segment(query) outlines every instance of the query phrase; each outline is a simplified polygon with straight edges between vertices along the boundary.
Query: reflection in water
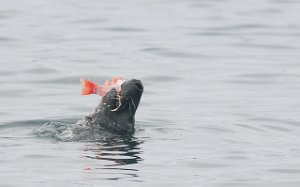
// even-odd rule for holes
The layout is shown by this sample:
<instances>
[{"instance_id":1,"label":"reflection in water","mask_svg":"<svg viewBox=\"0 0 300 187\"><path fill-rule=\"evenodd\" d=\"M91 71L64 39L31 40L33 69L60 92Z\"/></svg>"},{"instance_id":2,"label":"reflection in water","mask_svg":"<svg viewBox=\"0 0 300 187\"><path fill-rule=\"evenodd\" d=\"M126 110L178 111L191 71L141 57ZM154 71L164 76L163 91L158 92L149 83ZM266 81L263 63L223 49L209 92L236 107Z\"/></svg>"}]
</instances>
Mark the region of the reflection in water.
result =
<instances>
[{"instance_id":1,"label":"reflection in water","mask_svg":"<svg viewBox=\"0 0 300 187\"><path fill-rule=\"evenodd\" d=\"M94 159L105 160L114 162L115 163L111 165L120 165L133 164L137 163L141 160L143 160L138 156L141 152L139 146L141 143L135 138L129 137L123 138L125 137L112 137L114 138L109 138L95 144L88 144L84 149L84 151L88 154L92 152L95 155L87 155L83 157Z\"/></svg>"},{"instance_id":2,"label":"reflection in water","mask_svg":"<svg viewBox=\"0 0 300 187\"><path fill-rule=\"evenodd\" d=\"M84 158L96 159L101 160L111 161L114 163L109 165L124 165L138 163L138 161L143 160L139 156L141 152L139 145L143 142L134 137L130 136L122 136L114 134L107 132L103 129L90 126L85 126L78 123L73 123L77 120L71 120L73 122L69 122L66 120L62 121L51 121L44 123L42 127L36 130L35 129L35 134L40 137L49 138L59 141L68 142L90 142L85 145L83 150L85 154Z\"/></svg>"},{"instance_id":3,"label":"reflection in water","mask_svg":"<svg viewBox=\"0 0 300 187\"><path fill-rule=\"evenodd\" d=\"M110 133L102 129L91 126L85 126L75 122L75 118L70 120L58 121L51 121L44 123L42 127L35 130L35 134L39 137L48 138L60 142L73 142L84 143L83 152L80 158L85 160L88 164L84 166L83 170L87 171L91 170L91 174L97 173L97 177L108 180L117 180L126 177L134 178L134 181L140 181L136 179L138 170L133 168L128 168L128 165L136 164L143 159L140 156L142 152L140 146L143 141L131 136L122 136Z\"/></svg>"},{"instance_id":4,"label":"reflection in water","mask_svg":"<svg viewBox=\"0 0 300 187\"><path fill-rule=\"evenodd\" d=\"M140 156L141 152L142 152L139 145L143 142L133 137L123 137L119 136L115 137L106 138L100 142L86 144L83 150L84 152L82 158L96 160L100 161L92 164L84 168L84 170L101 170L102 175L109 174L105 179L112 180L116 180L126 177L135 178L139 177L137 173L139 170L132 168L128 168L126 165L135 164L142 160Z\"/></svg>"}]
</instances>

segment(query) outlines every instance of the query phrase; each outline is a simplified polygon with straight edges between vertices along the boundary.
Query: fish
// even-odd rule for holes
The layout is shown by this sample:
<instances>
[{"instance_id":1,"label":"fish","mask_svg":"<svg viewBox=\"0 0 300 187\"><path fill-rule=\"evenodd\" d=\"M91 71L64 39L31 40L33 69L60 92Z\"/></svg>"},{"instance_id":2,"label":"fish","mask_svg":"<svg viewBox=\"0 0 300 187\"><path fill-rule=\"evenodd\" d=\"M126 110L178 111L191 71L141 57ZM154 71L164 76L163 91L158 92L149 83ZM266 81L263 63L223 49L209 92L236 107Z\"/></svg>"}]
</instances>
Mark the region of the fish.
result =
<instances>
[{"instance_id":1,"label":"fish","mask_svg":"<svg viewBox=\"0 0 300 187\"><path fill-rule=\"evenodd\" d=\"M98 85L87 79L81 79L82 85L81 95L85 95L96 94L102 97L103 97L113 88L115 88L117 92L117 93L121 92L121 85L126 81L124 78L120 77L112 77L112 79L111 81L107 80L104 82L104 85Z\"/></svg>"}]
</instances>

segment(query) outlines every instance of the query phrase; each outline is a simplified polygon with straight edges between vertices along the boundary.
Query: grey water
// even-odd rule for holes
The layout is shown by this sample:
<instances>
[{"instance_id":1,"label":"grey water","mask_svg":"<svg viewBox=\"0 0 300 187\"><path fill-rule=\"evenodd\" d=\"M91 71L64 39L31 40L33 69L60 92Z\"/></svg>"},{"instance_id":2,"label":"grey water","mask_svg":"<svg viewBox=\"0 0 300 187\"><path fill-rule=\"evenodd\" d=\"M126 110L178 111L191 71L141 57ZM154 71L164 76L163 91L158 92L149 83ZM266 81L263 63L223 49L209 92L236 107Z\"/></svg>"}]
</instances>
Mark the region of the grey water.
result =
<instances>
[{"instance_id":1,"label":"grey water","mask_svg":"<svg viewBox=\"0 0 300 187\"><path fill-rule=\"evenodd\" d=\"M245 186L300 186L300 0L262 0L258 1L242 0L113 0L53 0L49 1L29 0L1 0L0 15L0 186L140 186L213 186L222 187ZM95 95L80 96L80 78L88 78L100 84L114 76L141 79L145 90L136 115L136 133L131 137L103 136L93 131L76 126L76 122L94 110L101 98Z\"/></svg>"}]
</instances>

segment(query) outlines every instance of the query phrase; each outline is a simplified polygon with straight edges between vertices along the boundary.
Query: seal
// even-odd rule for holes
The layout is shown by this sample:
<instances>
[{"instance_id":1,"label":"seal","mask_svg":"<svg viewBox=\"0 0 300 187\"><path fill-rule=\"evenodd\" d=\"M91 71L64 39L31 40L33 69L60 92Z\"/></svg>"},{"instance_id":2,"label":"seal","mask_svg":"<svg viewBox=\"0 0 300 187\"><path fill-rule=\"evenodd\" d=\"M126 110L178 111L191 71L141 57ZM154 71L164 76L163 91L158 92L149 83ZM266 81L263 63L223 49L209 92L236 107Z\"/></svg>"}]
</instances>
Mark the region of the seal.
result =
<instances>
[{"instance_id":1,"label":"seal","mask_svg":"<svg viewBox=\"0 0 300 187\"><path fill-rule=\"evenodd\" d=\"M116 88L113 88L105 94L100 103L96 108L94 112L88 116L86 116L84 120L86 125L99 126L104 129L114 133L117 133L122 135L129 134L133 134L135 130L134 128L135 122L135 114L140 102L141 97L143 93L143 85L141 81L136 79L131 79L133 80L124 81L121 85L120 91L117 91Z\"/></svg>"}]
</instances>

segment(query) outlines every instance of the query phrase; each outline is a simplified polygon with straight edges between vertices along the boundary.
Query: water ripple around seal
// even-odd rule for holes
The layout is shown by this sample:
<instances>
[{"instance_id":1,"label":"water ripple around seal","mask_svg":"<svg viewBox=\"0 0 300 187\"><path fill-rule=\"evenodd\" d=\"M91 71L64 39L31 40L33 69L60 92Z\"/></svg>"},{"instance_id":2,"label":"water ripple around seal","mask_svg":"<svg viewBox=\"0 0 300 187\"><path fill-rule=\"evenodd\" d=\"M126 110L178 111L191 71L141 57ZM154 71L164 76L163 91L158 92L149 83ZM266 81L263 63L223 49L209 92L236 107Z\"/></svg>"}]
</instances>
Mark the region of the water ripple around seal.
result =
<instances>
[{"instance_id":1,"label":"water ripple around seal","mask_svg":"<svg viewBox=\"0 0 300 187\"><path fill-rule=\"evenodd\" d=\"M98 178L116 180L119 178L128 178L128 180L134 180L138 181L138 170L133 167L127 166L143 161L142 154L141 145L143 141L137 138L130 136L121 136L108 133L102 134L93 128L81 126L75 123L78 119L71 118L57 121L49 120L33 120L5 123L0 125L0 131L2 135L0 137L1 142L0 147L6 146L7 154L17 147L22 148L22 149L28 147L28 150L23 159L31 161L48 160L59 159L59 155L58 152L54 153L48 152L44 154L35 151L29 153L28 151L37 149L30 147L46 146L50 148L50 152L54 147L60 148L62 144L67 144L72 147L73 146L80 147L79 157L78 158L83 164L82 170L86 173L88 178L93 179L96 173ZM65 154L73 154L72 149L65 151ZM25 144L20 141L26 138L29 139ZM32 141L36 142L31 145L26 145ZM5 136L5 134L9 134L11 136ZM3 154L3 158L7 157Z\"/></svg>"},{"instance_id":2,"label":"water ripple around seal","mask_svg":"<svg viewBox=\"0 0 300 187\"><path fill-rule=\"evenodd\" d=\"M120 165L124 165L136 163L142 160L139 155L140 155L140 150L139 145L143 142L132 136L123 136L112 134L107 132L103 132L97 128L84 126L80 124L72 122L54 121L49 121L51 122L44 123L41 128L35 131L36 135L41 138L50 138L50 140L60 141L67 142L86 142L83 151L81 158L86 159L94 159L98 160L109 161L110 163L105 165L113 166Z\"/></svg>"}]
</instances>

